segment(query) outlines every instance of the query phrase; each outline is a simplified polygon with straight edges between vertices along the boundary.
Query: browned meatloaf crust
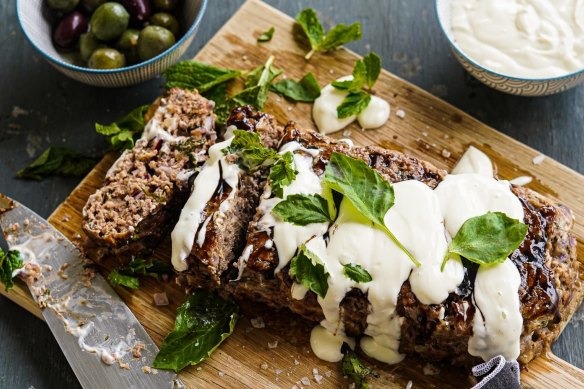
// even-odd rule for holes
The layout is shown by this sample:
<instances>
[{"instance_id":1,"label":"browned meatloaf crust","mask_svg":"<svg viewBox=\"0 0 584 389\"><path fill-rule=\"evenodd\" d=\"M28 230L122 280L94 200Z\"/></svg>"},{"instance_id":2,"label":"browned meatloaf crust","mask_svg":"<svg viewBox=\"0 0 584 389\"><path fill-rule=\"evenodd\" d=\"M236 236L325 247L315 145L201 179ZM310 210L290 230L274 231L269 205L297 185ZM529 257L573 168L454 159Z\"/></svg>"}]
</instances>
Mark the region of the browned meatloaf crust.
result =
<instances>
[{"instance_id":1,"label":"browned meatloaf crust","mask_svg":"<svg viewBox=\"0 0 584 389\"><path fill-rule=\"evenodd\" d=\"M210 221L205 226L204 222L199 228L206 227L205 234L205 239L202 245L194 244L190 255L187 259L188 270L179 274L177 281L181 286L192 287L216 288L221 282L220 277L241 252L245 239L246 229L254 214L266 181L267 169L260 169L252 173L241 172L239 179L239 184L235 195L223 212L217 212L224 201L233 189L222 180L211 200L207 204L201 217L201 221L211 217ZM254 111L250 106L233 109L231 115L226 124L242 130L256 132L266 147L276 149L282 135L282 128L276 125L274 118L270 115ZM236 163L237 155L230 155L234 158L229 162Z\"/></svg>"},{"instance_id":2,"label":"browned meatloaf crust","mask_svg":"<svg viewBox=\"0 0 584 389\"><path fill-rule=\"evenodd\" d=\"M137 141L135 147L124 152L106 175L103 186L90 196L83 210L83 229L88 238L84 246L85 255L94 260L101 260L104 256L114 255L121 259L145 253L156 246L173 225L188 195L188 172L205 161L207 148L214 143L216 136L214 129L213 103L196 92L173 88L155 102L147 114L150 124L157 124L167 133L175 137L176 141L165 141L156 136L149 141L142 139Z\"/></svg>"},{"instance_id":3,"label":"browned meatloaf crust","mask_svg":"<svg viewBox=\"0 0 584 389\"><path fill-rule=\"evenodd\" d=\"M529 231L524 243L513 253L512 258L521 275L520 299L524 325L521 341L520 363L525 364L541 353L559 334L561 323L573 312L580 287L574 237L570 233L573 221L572 213L565 207L555 204L529 189L512 187L523 204ZM430 360L451 362L458 365L472 365L480 361L467 353L468 341L471 334L474 309L470 299L477 269L469 266L458 293L453 293L440 305L423 305L414 295L408 282L403 284L398 300L398 312L403 318L400 351L410 355L418 355ZM287 308L307 319L316 322L325 319L314 293L309 292L303 300L292 299L290 291L293 283L287 267L277 274L273 273L279 261L276 248L267 249L264 244L269 236L255 227L261 214L256 215L249 228L247 244L254 246L240 281L228 283L227 289L236 299L258 301L276 309ZM421 181L434 189L447 173L425 162L398 152L374 147L357 147L350 150L342 144L314 132L302 131L292 124L286 127L283 143L296 140L308 148L318 147L324 151L314 162L315 172L320 175L331 151L338 151L362 159L392 182L413 179ZM360 290L355 289L348 293L341 305L342 315L346 331L351 336L362 335L367 325L368 299ZM443 319L439 318L444 307Z\"/></svg>"}]
</instances>

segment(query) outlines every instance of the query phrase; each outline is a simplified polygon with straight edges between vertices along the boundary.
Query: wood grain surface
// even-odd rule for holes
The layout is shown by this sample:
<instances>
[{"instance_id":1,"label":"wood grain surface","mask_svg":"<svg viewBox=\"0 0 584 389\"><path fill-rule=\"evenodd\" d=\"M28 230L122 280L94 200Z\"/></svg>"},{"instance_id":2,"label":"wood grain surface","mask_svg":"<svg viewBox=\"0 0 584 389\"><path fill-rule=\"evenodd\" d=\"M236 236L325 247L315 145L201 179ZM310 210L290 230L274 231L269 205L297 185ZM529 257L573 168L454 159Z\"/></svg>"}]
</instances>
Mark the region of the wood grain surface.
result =
<instances>
[{"instance_id":1,"label":"wood grain surface","mask_svg":"<svg viewBox=\"0 0 584 389\"><path fill-rule=\"evenodd\" d=\"M409 153L429 161L442 168L451 168L464 150L471 144L487 152L496 164L500 177L507 179L525 175L535 177L530 187L565 204L575 212L577 219L574 231L579 243L579 258L584 258L584 205L580 200L584 177L547 157L541 165L532 165L532 159L539 153L495 131L448 104L395 76L384 71L375 89L378 95L388 100L393 108L393 113L387 125L378 130L362 132L355 124L344 135L363 145L375 144ZM307 335L312 325L286 313L275 315L261 312L268 326L265 330L253 329L244 317L234 334L200 369L188 368L180 376L189 387L291 387L306 376L314 383L313 368L325 377L322 387L339 387L349 384L342 376L338 365L320 361L310 352ZM263 63L272 52L276 54L275 65L282 68L287 76L297 79L308 71L314 72L321 83L325 84L338 77L350 73L356 56L348 50L341 50L329 55L320 55L309 63L303 59L304 48L292 39L292 19L259 1L251 0L246 3L203 49L195 58L201 61L232 68L251 68ZM140 290L132 292L122 288L116 289L158 344L173 326L176 307L184 300L183 292L172 283L160 284L146 280ZM411 380L420 387L467 387L470 383L464 371L443 367L439 376L420 375L424 362L409 358L397 366L375 365L381 376L374 384L386 387L403 387ZM81 210L88 196L99 187L106 171L115 159L115 155L107 155L51 216L49 220L73 241L80 242ZM535 387L557 387L572 388L584 384L584 372L550 354L532 363L523 374L523 384ZM294 104L273 95L265 110L274 114L281 124L292 119L308 129L314 127L310 118L310 104ZM26 293L20 286L7 296L34 312ZM153 307L152 294L163 290L168 294L172 305L161 308ZM258 45L255 38L273 24L278 32L270 43ZM167 242L156 251L156 256L169 258L169 247ZM276 340L279 347L270 350L267 344ZM402 119L394 114L400 109L406 114ZM111 265L105 264L105 272ZM330 378L324 374L330 371Z\"/></svg>"},{"instance_id":2,"label":"wood grain surface","mask_svg":"<svg viewBox=\"0 0 584 389\"><path fill-rule=\"evenodd\" d=\"M349 46L362 54L372 48L382 56L385 67L510 135L537 148L582 172L584 168L582 129L584 125L583 87L558 95L534 100L504 95L483 86L466 74L452 58L433 18L433 5L430 1L324 0L313 1L267 0L271 4L293 15L306 6L316 7L327 24L360 20L364 23L364 40ZM0 41L8 54L0 58L1 73L0 84L5 92L0 99L0 191L10 195L47 217L77 183L76 179L51 179L37 184L14 180L14 172L28 162L47 145L62 144L92 152L106 148L105 141L93 132L92 122L109 122L139 104L152 101L159 92L160 81L155 80L138 87L115 90L107 90L87 87L67 79L54 71L26 44L15 23L14 2L1 2L0 10ZM500 155L515 147L502 148L508 138L498 137L497 146L490 143L483 126L459 112L465 129L458 138L457 119L448 120L454 110L407 85L395 82L378 93L399 93L391 100L393 111L402 108L407 115L402 122L393 115L383 137L353 131L352 137L362 144L378 143L383 146L412 151L419 156L430 152L432 161L441 167L450 167L466 144L486 145L501 165ZM74 376L47 328L37 320L0 297L0 388L59 388L79 387ZM295 341L293 347L280 341L278 354L267 348L267 341L275 339L295 340L275 323L268 323L268 331L252 330L245 318L238 328L240 352L224 355L223 348L215 356L217 364L204 364L194 387L207 386L208 382L221 387L237 386L235 378L218 376L222 366L234 366L245 374L253 370L251 383L255 387L292 387L280 376L311 377L310 358L301 358L307 349ZM252 53L202 52L204 60L211 62L230 60L235 62L225 66L248 68L263 61L271 51L280 53L286 29L278 25L275 38L258 53L254 38L263 28L276 24L265 12L247 16L247 29L228 42L246 41ZM518 156L501 173L505 179L526 173L539 179L534 188L568 203L561 188L572 187L577 201L582 181L572 182L571 173L561 174L550 186L549 175L541 175L543 170L553 173L558 165L547 160L540 166L532 166L530 158L538 153L521 148ZM524 381L535 387L579 387L579 380L559 381L553 377L578 376L581 372L552 356L532 362L532 370L547 371L540 380L530 372ZM243 0L223 0L211 4L193 47L191 56L210 38ZM584 362L582 328L570 324L555 348L557 353L583 366ZM145 310L153 311L147 316L150 321L160 321L160 330L169 328L181 295L163 315L152 309L149 295L135 296L120 290L126 301L140 303ZM279 119L308 119L306 107L278 104L267 108L278 113ZM276 64L284 68L289 76L296 77L311 67L294 59L289 63L288 54L278 55ZM261 363L247 368L241 365L248 357L247 341L264 352L268 370L261 369ZM414 387L436 387L436 377L419 377L422 364L409 360L415 373ZM401 366L395 368L394 385L402 388L408 382L399 378L404 372ZM418 117L415 112L430 107L438 111L429 118ZM318 73L321 84L339 75L325 70ZM461 387L468 386L465 375L459 375L451 381ZM350 72L352 58L343 67L332 66L333 71ZM31 303L26 294L13 293L12 298L24 297L20 303ZM26 114L14 115L14 106L24 107ZM441 147L452 153L450 158L443 158ZM408 106L410 93L419 101ZM284 51L295 57L294 45ZM318 56L318 66L322 71L323 56ZM281 365L282 373L276 375L277 363ZM307 68L292 69L291 64L299 65ZM457 137L443 139L452 132ZM158 285L146 283L150 290ZM348 58L342 51L339 58ZM232 339L223 347L230 347Z\"/></svg>"}]
</instances>

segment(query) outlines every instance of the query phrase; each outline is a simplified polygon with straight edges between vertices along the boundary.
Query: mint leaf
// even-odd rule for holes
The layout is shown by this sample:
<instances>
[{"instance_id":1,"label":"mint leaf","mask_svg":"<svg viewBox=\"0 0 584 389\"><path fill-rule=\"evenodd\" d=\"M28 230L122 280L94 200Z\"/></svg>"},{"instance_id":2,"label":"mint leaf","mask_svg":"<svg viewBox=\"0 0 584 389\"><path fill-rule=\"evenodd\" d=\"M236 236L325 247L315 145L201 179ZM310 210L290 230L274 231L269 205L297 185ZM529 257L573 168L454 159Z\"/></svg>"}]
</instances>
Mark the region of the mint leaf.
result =
<instances>
[{"instance_id":1,"label":"mint leaf","mask_svg":"<svg viewBox=\"0 0 584 389\"><path fill-rule=\"evenodd\" d=\"M114 269L108 274L108 279L109 283L113 286L123 286L132 289L139 289L140 283L138 277L121 274L118 269Z\"/></svg>"},{"instance_id":2,"label":"mint leaf","mask_svg":"<svg viewBox=\"0 0 584 389\"><path fill-rule=\"evenodd\" d=\"M306 54L305 58L309 60L314 53L322 51L329 51L337 48L342 45L351 41L361 39L362 34L361 29L361 23L357 22L348 26L341 24L334 27L326 34L322 25L314 9L308 8L301 11L296 17L297 22L301 27L309 41L312 50Z\"/></svg>"},{"instance_id":3,"label":"mint leaf","mask_svg":"<svg viewBox=\"0 0 584 389\"><path fill-rule=\"evenodd\" d=\"M487 265L501 263L519 247L523 241L528 230L528 226L515 219L510 218L505 214L501 212L488 212L486 214L468 219L464 223L450 243L442 265L442 270L451 255L461 256L472 262L482 265Z\"/></svg>"},{"instance_id":4,"label":"mint leaf","mask_svg":"<svg viewBox=\"0 0 584 389\"><path fill-rule=\"evenodd\" d=\"M133 289L138 289L140 285L138 276L148 276L158 279L160 274L166 274L170 275L174 273L172 266L169 263L154 259L150 261L146 261L138 258L133 258L127 265L116 269L113 269L108 276L108 280L112 286L124 286Z\"/></svg>"},{"instance_id":5,"label":"mint leaf","mask_svg":"<svg viewBox=\"0 0 584 389\"><path fill-rule=\"evenodd\" d=\"M343 375L344 375L352 379L358 389L366 389L370 387L366 382L366 380L369 376L378 377L378 375L365 365L347 343L343 343L341 350L343 354L342 367Z\"/></svg>"},{"instance_id":6,"label":"mint leaf","mask_svg":"<svg viewBox=\"0 0 584 389\"><path fill-rule=\"evenodd\" d=\"M391 183L384 179L378 172L371 168L362 160L352 158L337 152L333 152L329 162L326 167L323 182L332 189L344 195L362 215L382 229L403 252L418 266L421 265L398 240L385 225L384 219L387 212L394 205L394 192Z\"/></svg>"},{"instance_id":7,"label":"mint leaf","mask_svg":"<svg viewBox=\"0 0 584 389\"><path fill-rule=\"evenodd\" d=\"M305 34L309 40L311 46L313 50L320 45L320 44L324 39L325 34L324 29L321 23L315 10L311 8L308 8L301 11L296 17L297 22L302 28Z\"/></svg>"},{"instance_id":8,"label":"mint leaf","mask_svg":"<svg viewBox=\"0 0 584 389\"><path fill-rule=\"evenodd\" d=\"M20 259L20 255L19 251L15 250L10 250L6 252L0 248L0 281L5 287L6 292L13 288L13 273L24 266L24 262Z\"/></svg>"},{"instance_id":9,"label":"mint leaf","mask_svg":"<svg viewBox=\"0 0 584 389\"><path fill-rule=\"evenodd\" d=\"M97 162L97 158L91 157L76 151L63 147L49 147L33 162L16 173L18 178L30 179L40 181L52 175L67 176L82 176L91 170Z\"/></svg>"},{"instance_id":10,"label":"mint leaf","mask_svg":"<svg viewBox=\"0 0 584 389\"><path fill-rule=\"evenodd\" d=\"M271 40L275 31L275 29L276 28L272 27L270 29L262 33L257 39L258 42L266 42Z\"/></svg>"},{"instance_id":11,"label":"mint leaf","mask_svg":"<svg viewBox=\"0 0 584 389\"><path fill-rule=\"evenodd\" d=\"M283 188L291 184L295 179L298 172L293 165L293 154L289 151L280 156L282 157L272 165L269 177L272 190L278 198L283 198Z\"/></svg>"},{"instance_id":12,"label":"mint leaf","mask_svg":"<svg viewBox=\"0 0 584 389\"><path fill-rule=\"evenodd\" d=\"M260 110L263 108L267 99L272 81L283 72L279 69L271 67L275 58L271 55L264 65L250 71L247 75L243 90L231 97L226 99L224 103L216 107L215 111L218 123L225 123L232 109L237 106L250 105Z\"/></svg>"},{"instance_id":13,"label":"mint leaf","mask_svg":"<svg viewBox=\"0 0 584 389\"><path fill-rule=\"evenodd\" d=\"M214 350L228 337L232 334L239 317L237 304L224 300L209 291L199 290L187 298L184 304L177 309L177 316L174 329L164 340L154 361L152 367L159 369L170 370L177 372L190 365L195 365L209 358Z\"/></svg>"},{"instance_id":14,"label":"mint leaf","mask_svg":"<svg viewBox=\"0 0 584 389\"><path fill-rule=\"evenodd\" d=\"M355 92L351 92L346 96L342 102L337 108L337 115L339 119L347 118L354 115L358 115L366 109L369 104L371 100L371 95L366 92L362 91Z\"/></svg>"},{"instance_id":15,"label":"mint leaf","mask_svg":"<svg viewBox=\"0 0 584 389\"><path fill-rule=\"evenodd\" d=\"M324 39L319 46L319 51L327 51L335 49L342 45L352 41L361 39L362 35L361 26L361 22L356 22L348 26L341 24L337 25L330 30L327 34Z\"/></svg>"},{"instance_id":16,"label":"mint leaf","mask_svg":"<svg viewBox=\"0 0 584 389\"><path fill-rule=\"evenodd\" d=\"M360 283L364 283L372 281L372 277L369 272L357 264L349 263L351 264L343 264L343 274L348 278L356 282Z\"/></svg>"},{"instance_id":17,"label":"mint leaf","mask_svg":"<svg viewBox=\"0 0 584 389\"><path fill-rule=\"evenodd\" d=\"M234 130L234 137L229 147L225 148L222 152L226 155L231 154L237 154L239 158L238 157L237 163L248 172L260 166L266 166L280 159L282 157L276 151L263 145L258 134L254 132L239 130Z\"/></svg>"},{"instance_id":18,"label":"mint leaf","mask_svg":"<svg viewBox=\"0 0 584 389\"><path fill-rule=\"evenodd\" d=\"M294 194L287 196L286 199L278 203L271 211L286 222L302 226L313 223L322 223L331 221L328 202L325 198L317 194L313 195Z\"/></svg>"},{"instance_id":19,"label":"mint leaf","mask_svg":"<svg viewBox=\"0 0 584 389\"><path fill-rule=\"evenodd\" d=\"M209 91L219 84L223 84L235 78L240 75L239 71L217 67L199 62L195 61L182 61L168 68L163 74L166 81L165 87L169 89L175 87L186 89L196 89L207 98L205 92Z\"/></svg>"},{"instance_id":20,"label":"mint leaf","mask_svg":"<svg viewBox=\"0 0 584 389\"><path fill-rule=\"evenodd\" d=\"M289 274L295 277L297 282L315 293L322 298L324 298L328 290L328 272L323 263L318 256L312 252L303 244L299 247L299 251L298 255L294 257L290 263L290 267Z\"/></svg>"},{"instance_id":21,"label":"mint leaf","mask_svg":"<svg viewBox=\"0 0 584 389\"><path fill-rule=\"evenodd\" d=\"M106 136L111 145L113 150L118 150L122 151L133 147L136 139L140 136L144 129L145 125L144 117L149 108L149 105L143 105L133 110L128 114L115 122L108 125L95 124L96 131L100 134Z\"/></svg>"},{"instance_id":22,"label":"mint leaf","mask_svg":"<svg viewBox=\"0 0 584 389\"><path fill-rule=\"evenodd\" d=\"M366 70L366 83L369 89L373 87L379 77L381 70L381 58L374 52L370 52L363 58L363 62L365 66Z\"/></svg>"},{"instance_id":23,"label":"mint leaf","mask_svg":"<svg viewBox=\"0 0 584 389\"><path fill-rule=\"evenodd\" d=\"M372 99L369 91L362 90L366 85L370 91L381 73L381 59L376 53L372 52L365 56L362 60L357 60L352 73L352 80L338 81L333 81L332 86L340 90L344 90L349 92L342 102L337 108L337 116L342 119L355 115L358 115L366 109Z\"/></svg>"},{"instance_id":24,"label":"mint leaf","mask_svg":"<svg viewBox=\"0 0 584 389\"><path fill-rule=\"evenodd\" d=\"M320 96L320 87L314 75L309 72L301 80L297 81L286 79L271 86L272 90L281 95L294 101L305 102L312 102Z\"/></svg>"}]
</instances>

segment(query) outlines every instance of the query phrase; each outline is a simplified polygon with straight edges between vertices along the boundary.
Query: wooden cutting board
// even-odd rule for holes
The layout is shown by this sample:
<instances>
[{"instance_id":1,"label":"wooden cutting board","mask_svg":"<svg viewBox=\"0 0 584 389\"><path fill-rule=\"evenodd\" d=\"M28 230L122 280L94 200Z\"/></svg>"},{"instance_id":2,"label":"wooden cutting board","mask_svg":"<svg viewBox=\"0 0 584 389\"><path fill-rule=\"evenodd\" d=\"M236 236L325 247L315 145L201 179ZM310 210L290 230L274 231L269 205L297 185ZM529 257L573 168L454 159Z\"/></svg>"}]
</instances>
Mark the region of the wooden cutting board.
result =
<instances>
[{"instance_id":1,"label":"wooden cutting board","mask_svg":"<svg viewBox=\"0 0 584 389\"><path fill-rule=\"evenodd\" d=\"M536 166L532 161L538 152L490 128L441 100L384 70L375 88L377 93L391 104L392 112L389 122L379 130L361 131L355 124L337 137L348 137L360 145L377 145L405 152L430 162L441 168L450 169L468 146L473 145L486 152L497 165L499 176L508 180L522 175L534 177L529 187L568 206L576 215L574 233L578 241L578 256L584 268L584 176L548 158ZM259 311L248 316L262 315L266 329L254 329L246 317L242 318L234 333L213 355L209 361L183 371L180 376L189 388L210 387L235 388L239 387L258 388L276 387L291 388L305 376L311 381L311 386L319 386L314 378L315 369L323 376L322 387L332 388L347 387L350 382L342 376L340 365L323 362L314 356L310 350L308 334L313 325L286 312L275 315L268 311ZM249 0L196 56L199 61L229 68L250 69L264 63L268 56L275 55L275 65L283 69L287 77L298 79L311 70L322 86L334 79L350 73L357 56L346 49L329 54L316 54L310 62L305 61L303 54L309 50L293 39L293 19L258 0ZM176 308L184 301L184 293L173 282L161 283L143 279L141 289L134 293L119 287L118 292L158 345L173 326ZM425 362L408 357L404 362L394 366L373 363L381 377L372 382L374 387L404 388L411 379L415 388L462 388L471 386L467 373L447 366L439 366L439 375L422 375ZM115 159L116 155L107 155L48 219L76 244L84 239L81 229L81 211L88 197L100 186L105 173ZM575 388L584 386L584 372L549 353L532 362L522 374L522 382L526 387L543 388ZM265 110L275 115L280 124L292 119L307 128L315 128L311 119L311 104L293 104L272 94ZM7 296L31 312L42 318L24 286L20 283ZM165 291L172 304L166 307L155 307L152 301L153 293ZM272 25L276 28L273 41L257 45L256 38ZM170 249L168 240L154 254L160 258L169 258ZM574 311L581 301L581 292L573 305ZM267 343L278 341L276 348L270 348ZM406 115L395 115L399 109ZM107 263L103 271L109 271Z\"/></svg>"}]
</instances>

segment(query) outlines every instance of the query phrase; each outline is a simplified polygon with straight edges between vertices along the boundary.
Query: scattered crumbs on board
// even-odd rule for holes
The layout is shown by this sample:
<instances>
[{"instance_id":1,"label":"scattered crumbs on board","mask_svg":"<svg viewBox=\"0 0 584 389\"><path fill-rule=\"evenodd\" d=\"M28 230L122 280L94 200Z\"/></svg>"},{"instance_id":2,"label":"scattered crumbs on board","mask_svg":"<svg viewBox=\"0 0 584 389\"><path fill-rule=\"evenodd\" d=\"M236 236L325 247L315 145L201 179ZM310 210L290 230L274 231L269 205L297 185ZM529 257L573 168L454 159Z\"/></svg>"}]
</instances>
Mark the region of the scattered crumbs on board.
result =
<instances>
[{"instance_id":1,"label":"scattered crumbs on board","mask_svg":"<svg viewBox=\"0 0 584 389\"><path fill-rule=\"evenodd\" d=\"M400 109L399 108L396 112L396 116L401 119L404 119L406 116L406 114L404 110Z\"/></svg>"}]
</instances>

